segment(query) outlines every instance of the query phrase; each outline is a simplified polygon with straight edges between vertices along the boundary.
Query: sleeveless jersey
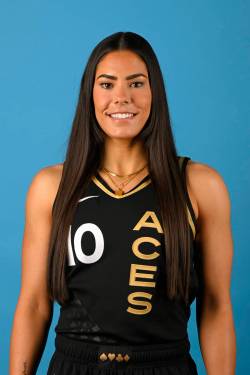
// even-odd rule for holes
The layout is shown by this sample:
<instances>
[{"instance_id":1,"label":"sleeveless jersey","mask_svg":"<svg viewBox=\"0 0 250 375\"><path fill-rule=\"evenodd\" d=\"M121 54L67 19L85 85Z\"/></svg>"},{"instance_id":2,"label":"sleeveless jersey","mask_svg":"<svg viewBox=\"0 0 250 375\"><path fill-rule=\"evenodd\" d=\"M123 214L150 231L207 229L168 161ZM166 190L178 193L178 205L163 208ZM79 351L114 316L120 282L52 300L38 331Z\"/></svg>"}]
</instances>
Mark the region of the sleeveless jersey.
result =
<instances>
[{"instance_id":1,"label":"sleeveless jersey","mask_svg":"<svg viewBox=\"0 0 250 375\"><path fill-rule=\"evenodd\" d=\"M165 296L165 254L163 230L161 225L159 204L149 174L133 188L122 196L116 196L108 185L98 172L91 180L87 190L78 203L68 235L68 261L66 269L66 279L70 294L70 300L66 305L60 307L60 315L55 330L56 334L89 342L106 343L136 344L159 343L185 339L187 335L187 325L190 315L190 305L195 298L198 286L198 279L194 263L194 243L197 226L195 215L186 187L185 166L190 158L178 156L179 164L182 169L190 228L193 239L190 250L191 262L191 270L190 297L188 307L183 302L170 300Z\"/></svg>"}]
</instances>

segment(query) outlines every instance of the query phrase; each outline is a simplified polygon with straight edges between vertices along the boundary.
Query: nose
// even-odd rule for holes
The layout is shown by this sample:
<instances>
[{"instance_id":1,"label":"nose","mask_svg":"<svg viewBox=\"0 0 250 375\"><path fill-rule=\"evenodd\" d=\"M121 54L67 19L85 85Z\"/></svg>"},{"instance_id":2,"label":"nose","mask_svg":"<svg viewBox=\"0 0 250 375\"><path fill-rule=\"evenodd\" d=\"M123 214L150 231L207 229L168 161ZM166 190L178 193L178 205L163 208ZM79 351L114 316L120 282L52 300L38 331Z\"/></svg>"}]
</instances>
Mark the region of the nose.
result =
<instances>
[{"instance_id":1,"label":"nose","mask_svg":"<svg viewBox=\"0 0 250 375\"><path fill-rule=\"evenodd\" d=\"M115 91L114 92L114 99L113 97L114 103L120 102L124 102L128 103L130 100L130 95L127 88L122 85L118 86L120 87L117 86Z\"/></svg>"}]
</instances>

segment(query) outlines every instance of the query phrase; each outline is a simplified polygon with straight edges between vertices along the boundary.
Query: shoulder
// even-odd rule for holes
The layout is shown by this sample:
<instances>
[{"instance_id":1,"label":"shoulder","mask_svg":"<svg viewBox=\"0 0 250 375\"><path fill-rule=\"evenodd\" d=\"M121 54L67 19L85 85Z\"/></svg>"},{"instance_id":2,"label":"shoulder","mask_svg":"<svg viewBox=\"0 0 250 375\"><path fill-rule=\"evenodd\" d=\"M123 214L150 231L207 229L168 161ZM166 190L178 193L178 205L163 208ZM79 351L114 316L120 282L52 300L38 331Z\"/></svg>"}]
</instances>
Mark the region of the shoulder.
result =
<instances>
[{"instance_id":1,"label":"shoulder","mask_svg":"<svg viewBox=\"0 0 250 375\"><path fill-rule=\"evenodd\" d=\"M195 181L204 182L215 184L219 184L224 183L222 177L218 171L213 167L207 164L196 161L190 159L187 164L187 172Z\"/></svg>"},{"instance_id":2,"label":"shoulder","mask_svg":"<svg viewBox=\"0 0 250 375\"><path fill-rule=\"evenodd\" d=\"M192 196L195 201L194 203L197 209L197 218L199 223L208 216L212 211L217 212L219 206L222 212L228 212L230 207L230 202L229 193L226 185L223 178L219 172L213 167L205 163L198 162L193 160L189 160L186 167L186 172L187 184Z\"/></svg>"},{"instance_id":3,"label":"shoulder","mask_svg":"<svg viewBox=\"0 0 250 375\"><path fill-rule=\"evenodd\" d=\"M27 202L38 202L43 205L45 209L52 209L53 204L61 179L63 167L63 163L46 166L37 171L33 176L28 188L27 197Z\"/></svg>"}]
</instances>

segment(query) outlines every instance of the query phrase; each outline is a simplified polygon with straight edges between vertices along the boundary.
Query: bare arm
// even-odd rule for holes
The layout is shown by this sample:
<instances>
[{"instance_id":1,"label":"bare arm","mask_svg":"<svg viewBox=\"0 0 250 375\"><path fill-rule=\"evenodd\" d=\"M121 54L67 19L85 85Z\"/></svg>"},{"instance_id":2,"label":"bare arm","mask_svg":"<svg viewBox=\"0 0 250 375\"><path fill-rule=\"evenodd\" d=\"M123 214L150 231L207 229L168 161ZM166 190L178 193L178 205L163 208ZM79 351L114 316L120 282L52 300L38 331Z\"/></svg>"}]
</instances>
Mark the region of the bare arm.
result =
<instances>
[{"instance_id":1,"label":"bare arm","mask_svg":"<svg viewBox=\"0 0 250 375\"><path fill-rule=\"evenodd\" d=\"M10 344L9 371L9 375L28 375L35 374L45 346L53 314L53 303L49 298L46 286L46 267L50 232L51 228L51 211L58 185L57 180L58 173L55 167L47 167L37 173L29 187L26 200L25 226L24 231L22 249L22 273L21 288L14 316Z\"/></svg>"},{"instance_id":2,"label":"bare arm","mask_svg":"<svg viewBox=\"0 0 250 375\"><path fill-rule=\"evenodd\" d=\"M197 299L197 309L196 314L200 345L204 362L208 375L234 375L236 362L236 342L231 301L230 294L230 285L233 251L233 244L230 219L230 201L228 192L223 180L216 170L204 164L196 163L190 170L190 181L192 181L192 190L194 193L197 201L199 214L198 219L199 228L197 235L197 248L201 253L202 284L203 284L201 295Z\"/></svg>"}]
</instances>

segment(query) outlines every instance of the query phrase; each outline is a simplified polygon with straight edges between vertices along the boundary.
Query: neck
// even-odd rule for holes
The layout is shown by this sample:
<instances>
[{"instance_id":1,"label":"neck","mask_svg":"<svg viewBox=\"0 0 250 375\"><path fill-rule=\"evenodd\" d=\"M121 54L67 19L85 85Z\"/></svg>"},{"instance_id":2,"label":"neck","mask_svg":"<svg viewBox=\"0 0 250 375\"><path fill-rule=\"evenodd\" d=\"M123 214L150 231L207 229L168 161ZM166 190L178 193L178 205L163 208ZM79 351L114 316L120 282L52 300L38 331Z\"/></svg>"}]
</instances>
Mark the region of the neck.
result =
<instances>
[{"instance_id":1,"label":"neck","mask_svg":"<svg viewBox=\"0 0 250 375\"><path fill-rule=\"evenodd\" d=\"M137 171L146 165L145 169L143 169L144 172L148 170L148 163L146 151L142 142L132 145L127 142L119 140L119 141L113 139L106 141L103 148L102 157L100 168L101 169L104 167L111 171L120 175L127 175L133 173Z\"/></svg>"}]
</instances>

